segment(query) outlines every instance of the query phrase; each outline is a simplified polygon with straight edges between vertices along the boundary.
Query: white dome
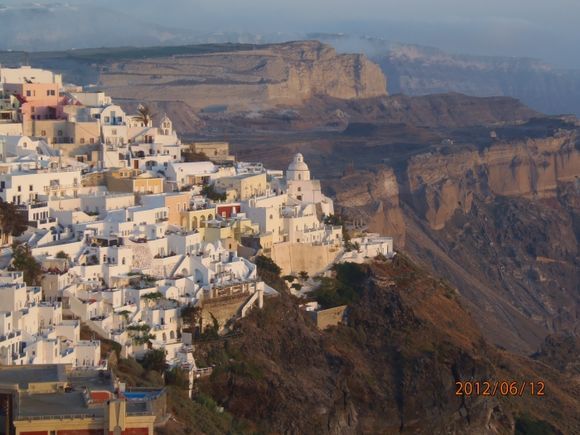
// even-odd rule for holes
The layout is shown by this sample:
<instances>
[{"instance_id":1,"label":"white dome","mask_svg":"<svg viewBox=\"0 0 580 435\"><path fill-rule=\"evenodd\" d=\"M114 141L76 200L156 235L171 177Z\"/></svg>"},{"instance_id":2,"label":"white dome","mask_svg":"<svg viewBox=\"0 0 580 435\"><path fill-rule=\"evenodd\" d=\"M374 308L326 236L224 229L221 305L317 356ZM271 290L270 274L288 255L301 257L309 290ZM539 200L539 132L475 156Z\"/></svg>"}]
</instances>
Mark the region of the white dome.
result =
<instances>
[{"instance_id":1,"label":"white dome","mask_svg":"<svg viewBox=\"0 0 580 435\"><path fill-rule=\"evenodd\" d=\"M301 153L297 153L294 157L288 168L288 171L309 171L308 165L304 162L304 159L302 154Z\"/></svg>"}]
</instances>

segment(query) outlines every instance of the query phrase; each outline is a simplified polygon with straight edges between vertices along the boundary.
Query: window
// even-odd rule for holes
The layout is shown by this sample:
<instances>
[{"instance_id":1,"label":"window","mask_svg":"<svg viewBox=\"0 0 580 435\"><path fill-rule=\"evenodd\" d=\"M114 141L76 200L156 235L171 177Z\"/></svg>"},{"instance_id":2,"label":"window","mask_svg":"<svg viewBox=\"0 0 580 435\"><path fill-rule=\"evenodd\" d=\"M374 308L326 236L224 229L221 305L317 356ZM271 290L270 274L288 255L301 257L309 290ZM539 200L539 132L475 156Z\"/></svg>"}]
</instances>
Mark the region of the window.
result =
<instances>
[{"instance_id":1,"label":"window","mask_svg":"<svg viewBox=\"0 0 580 435\"><path fill-rule=\"evenodd\" d=\"M94 138L90 138L89 141L90 144L94 144Z\"/></svg>"},{"instance_id":2,"label":"window","mask_svg":"<svg viewBox=\"0 0 580 435\"><path fill-rule=\"evenodd\" d=\"M46 130L42 130L41 132L41 136L46 136Z\"/></svg>"},{"instance_id":3,"label":"window","mask_svg":"<svg viewBox=\"0 0 580 435\"><path fill-rule=\"evenodd\" d=\"M63 134L62 130L58 130L57 134L59 137L63 135Z\"/></svg>"},{"instance_id":4,"label":"window","mask_svg":"<svg viewBox=\"0 0 580 435\"><path fill-rule=\"evenodd\" d=\"M109 123L110 121L110 117L106 116L105 115L104 120L105 123Z\"/></svg>"},{"instance_id":5,"label":"window","mask_svg":"<svg viewBox=\"0 0 580 435\"><path fill-rule=\"evenodd\" d=\"M30 97L31 95L31 91L29 90L26 91L26 96Z\"/></svg>"},{"instance_id":6,"label":"window","mask_svg":"<svg viewBox=\"0 0 580 435\"><path fill-rule=\"evenodd\" d=\"M17 192L21 192L21 186L18 186L17 190L19 191Z\"/></svg>"},{"instance_id":7,"label":"window","mask_svg":"<svg viewBox=\"0 0 580 435\"><path fill-rule=\"evenodd\" d=\"M116 129L112 129L112 132L111 130L112 135L117 135L117 130Z\"/></svg>"},{"instance_id":8,"label":"window","mask_svg":"<svg viewBox=\"0 0 580 435\"><path fill-rule=\"evenodd\" d=\"M33 191L33 185L29 185L29 191Z\"/></svg>"},{"instance_id":9,"label":"window","mask_svg":"<svg viewBox=\"0 0 580 435\"><path fill-rule=\"evenodd\" d=\"M84 138L80 138L80 144L84 144L85 143L85 139Z\"/></svg>"}]
</instances>

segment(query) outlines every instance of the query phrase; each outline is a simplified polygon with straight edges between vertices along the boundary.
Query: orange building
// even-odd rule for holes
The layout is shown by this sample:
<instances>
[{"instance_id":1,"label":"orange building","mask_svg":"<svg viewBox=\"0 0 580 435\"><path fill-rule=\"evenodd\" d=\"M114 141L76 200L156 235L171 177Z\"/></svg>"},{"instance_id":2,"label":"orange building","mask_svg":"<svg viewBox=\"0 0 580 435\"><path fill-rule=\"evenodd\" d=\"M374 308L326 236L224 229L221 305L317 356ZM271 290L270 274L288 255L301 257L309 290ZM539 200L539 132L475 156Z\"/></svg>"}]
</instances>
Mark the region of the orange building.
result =
<instances>
[{"instance_id":1,"label":"orange building","mask_svg":"<svg viewBox=\"0 0 580 435\"><path fill-rule=\"evenodd\" d=\"M182 213L190 209L190 202L192 195L191 191L185 191L183 192L175 192L153 195L146 195L142 196L141 201L144 206L151 207L168 207L168 224L179 226L182 222Z\"/></svg>"}]
</instances>

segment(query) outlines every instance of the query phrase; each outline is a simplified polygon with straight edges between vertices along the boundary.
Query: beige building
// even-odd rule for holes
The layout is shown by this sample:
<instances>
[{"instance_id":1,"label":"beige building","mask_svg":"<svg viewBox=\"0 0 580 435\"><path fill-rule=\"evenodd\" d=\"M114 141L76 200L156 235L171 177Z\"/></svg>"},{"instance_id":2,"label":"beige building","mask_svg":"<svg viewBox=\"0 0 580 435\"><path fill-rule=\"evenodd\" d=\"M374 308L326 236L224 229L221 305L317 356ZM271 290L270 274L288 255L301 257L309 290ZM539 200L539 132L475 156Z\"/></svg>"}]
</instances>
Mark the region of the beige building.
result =
<instances>
[{"instance_id":1,"label":"beige building","mask_svg":"<svg viewBox=\"0 0 580 435\"><path fill-rule=\"evenodd\" d=\"M129 192L146 194L147 193L163 193L163 184L164 178L160 177L156 177L145 171L127 168L113 169L105 174L105 179L108 190L112 192Z\"/></svg>"},{"instance_id":2,"label":"beige building","mask_svg":"<svg viewBox=\"0 0 580 435\"><path fill-rule=\"evenodd\" d=\"M206 155L209 160L222 162L225 161L234 161L235 157L229 154L229 143L225 142L195 142L190 145L190 150L196 153L201 153Z\"/></svg>"},{"instance_id":3,"label":"beige building","mask_svg":"<svg viewBox=\"0 0 580 435\"><path fill-rule=\"evenodd\" d=\"M215 180L214 185L217 192L226 194L226 201L241 201L249 199L253 197L262 196L266 194L268 185L267 182L267 177L265 173L259 174L245 174L219 178Z\"/></svg>"}]
</instances>

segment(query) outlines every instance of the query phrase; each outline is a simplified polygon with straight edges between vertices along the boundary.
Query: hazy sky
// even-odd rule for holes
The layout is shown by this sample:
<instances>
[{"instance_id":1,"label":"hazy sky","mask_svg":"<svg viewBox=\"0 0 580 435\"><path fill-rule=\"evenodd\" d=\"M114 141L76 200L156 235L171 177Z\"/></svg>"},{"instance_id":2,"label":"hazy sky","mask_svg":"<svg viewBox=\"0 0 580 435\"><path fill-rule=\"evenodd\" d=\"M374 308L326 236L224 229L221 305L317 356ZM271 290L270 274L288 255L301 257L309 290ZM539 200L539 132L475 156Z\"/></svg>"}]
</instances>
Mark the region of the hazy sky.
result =
<instances>
[{"instance_id":1,"label":"hazy sky","mask_svg":"<svg viewBox=\"0 0 580 435\"><path fill-rule=\"evenodd\" d=\"M525 56L537 57L561 66L580 67L580 0L311 0L281 1L277 0L68 0L61 3L75 4L82 3L114 9L144 21L201 33L210 32L290 33L295 32L340 32L364 34L386 38L390 40L435 46L449 51L478 54ZM45 3L51 3L46 0L36 0ZM19 3L14 0L3 0Z\"/></svg>"},{"instance_id":2,"label":"hazy sky","mask_svg":"<svg viewBox=\"0 0 580 435\"><path fill-rule=\"evenodd\" d=\"M158 1L136 0L100 0L113 8L123 5L139 11L144 19L181 27L194 27L202 31L238 31L259 32L326 31L367 33L399 41L433 45L458 52L539 57L557 64L580 66L580 0L347 0L168 0Z\"/></svg>"}]
</instances>

